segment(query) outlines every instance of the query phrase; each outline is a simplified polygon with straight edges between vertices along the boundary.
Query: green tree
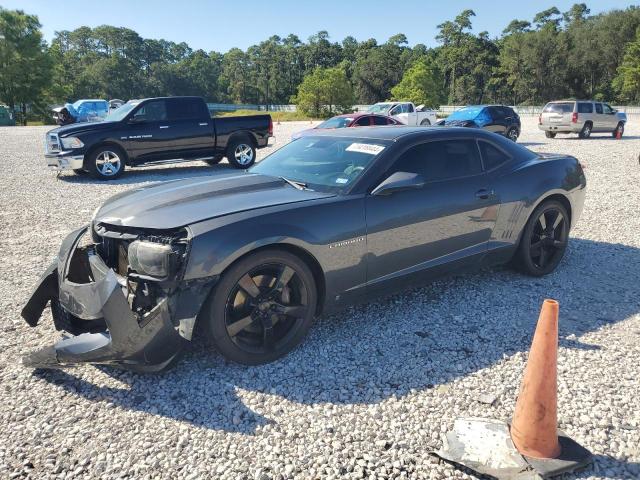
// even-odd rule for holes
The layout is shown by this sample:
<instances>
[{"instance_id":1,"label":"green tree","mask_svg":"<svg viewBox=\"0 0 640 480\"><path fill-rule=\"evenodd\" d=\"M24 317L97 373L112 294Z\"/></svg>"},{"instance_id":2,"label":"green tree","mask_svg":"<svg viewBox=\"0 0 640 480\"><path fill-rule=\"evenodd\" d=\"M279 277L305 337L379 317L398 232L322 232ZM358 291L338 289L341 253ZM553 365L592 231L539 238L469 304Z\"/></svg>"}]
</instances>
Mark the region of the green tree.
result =
<instances>
[{"instance_id":1,"label":"green tree","mask_svg":"<svg viewBox=\"0 0 640 480\"><path fill-rule=\"evenodd\" d=\"M353 105L353 92L352 87L343 69L339 67L327 68L318 67L310 74L305 77L298 89L298 93L292 99L299 109L305 113L317 117L327 115L332 115L335 111L340 112L348 110Z\"/></svg>"},{"instance_id":2,"label":"green tree","mask_svg":"<svg viewBox=\"0 0 640 480\"><path fill-rule=\"evenodd\" d=\"M12 110L17 106L21 105L22 121L26 125L27 104L31 104L40 108L44 108L42 95L50 82L51 63L40 30L41 26L36 16L26 14L20 10L13 11L0 8L0 100L7 103Z\"/></svg>"},{"instance_id":3,"label":"green tree","mask_svg":"<svg viewBox=\"0 0 640 480\"><path fill-rule=\"evenodd\" d=\"M622 64L618 67L618 74L614 81L614 87L620 92L620 96L625 100L629 100L635 103L640 102L640 27L636 33L635 40L628 43L626 47Z\"/></svg>"},{"instance_id":4,"label":"green tree","mask_svg":"<svg viewBox=\"0 0 640 480\"><path fill-rule=\"evenodd\" d=\"M422 58L417 61L407 70L399 83L391 89L392 99L397 100L410 101L417 105L423 104L431 108L436 108L445 100L446 96L443 87L443 82L441 73L433 60L426 58Z\"/></svg>"}]
</instances>

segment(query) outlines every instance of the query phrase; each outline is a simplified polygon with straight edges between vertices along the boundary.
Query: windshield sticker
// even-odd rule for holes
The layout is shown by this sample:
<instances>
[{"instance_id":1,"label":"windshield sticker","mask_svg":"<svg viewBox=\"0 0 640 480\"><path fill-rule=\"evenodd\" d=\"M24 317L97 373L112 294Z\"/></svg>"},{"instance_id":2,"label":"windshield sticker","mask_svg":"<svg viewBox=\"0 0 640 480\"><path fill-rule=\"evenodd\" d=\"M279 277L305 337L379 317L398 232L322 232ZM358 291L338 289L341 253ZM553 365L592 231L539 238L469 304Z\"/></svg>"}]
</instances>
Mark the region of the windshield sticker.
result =
<instances>
[{"instance_id":1,"label":"windshield sticker","mask_svg":"<svg viewBox=\"0 0 640 480\"><path fill-rule=\"evenodd\" d=\"M342 178L340 177L335 180L335 183L340 184L344 184L348 183L348 179L346 178Z\"/></svg>"},{"instance_id":2,"label":"windshield sticker","mask_svg":"<svg viewBox=\"0 0 640 480\"><path fill-rule=\"evenodd\" d=\"M383 151L385 147L380 145L360 143L352 143L348 148L347 146L346 151L364 153L372 155L376 155Z\"/></svg>"}]
</instances>

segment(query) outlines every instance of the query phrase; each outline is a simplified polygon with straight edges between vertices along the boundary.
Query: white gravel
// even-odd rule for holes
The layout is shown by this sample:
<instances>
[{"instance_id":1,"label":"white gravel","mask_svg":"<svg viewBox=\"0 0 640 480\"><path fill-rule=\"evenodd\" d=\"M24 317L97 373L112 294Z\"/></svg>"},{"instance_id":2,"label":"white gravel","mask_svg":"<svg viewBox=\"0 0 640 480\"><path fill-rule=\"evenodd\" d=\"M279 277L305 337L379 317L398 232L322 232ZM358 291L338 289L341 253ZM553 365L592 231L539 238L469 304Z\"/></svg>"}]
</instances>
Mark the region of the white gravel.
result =
<instances>
[{"instance_id":1,"label":"white gravel","mask_svg":"<svg viewBox=\"0 0 640 480\"><path fill-rule=\"evenodd\" d=\"M150 182L205 175L213 168L200 163L134 170L115 183L99 183L67 173L58 179L45 167L42 155L44 128L0 128L0 404L0 478L226 478L231 479L346 478L472 478L446 464L439 464L426 453L441 446L440 433L450 429L456 416L511 417L539 305L546 296L561 301L559 407L560 427L595 453L595 465L578 478L640 478L640 166L640 124L633 118L622 141L603 135L584 141L573 138L546 139L535 127L536 118L526 118L520 142L535 150L574 154L585 165L589 184L585 209L565 259L555 274L536 280L502 269L439 281L434 284L319 320L303 346L281 361L266 366L250 368L229 364L197 341L177 368L162 375L139 375L90 366L38 375L18 365L19 355L52 342L57 337L47 310L39 328L31 329L19 318L20 307L68 231L83 224L99 204L116 192ZM278 144L288 141L292 132L309 124L275 125Z\"/></svg>"}]
</instances>

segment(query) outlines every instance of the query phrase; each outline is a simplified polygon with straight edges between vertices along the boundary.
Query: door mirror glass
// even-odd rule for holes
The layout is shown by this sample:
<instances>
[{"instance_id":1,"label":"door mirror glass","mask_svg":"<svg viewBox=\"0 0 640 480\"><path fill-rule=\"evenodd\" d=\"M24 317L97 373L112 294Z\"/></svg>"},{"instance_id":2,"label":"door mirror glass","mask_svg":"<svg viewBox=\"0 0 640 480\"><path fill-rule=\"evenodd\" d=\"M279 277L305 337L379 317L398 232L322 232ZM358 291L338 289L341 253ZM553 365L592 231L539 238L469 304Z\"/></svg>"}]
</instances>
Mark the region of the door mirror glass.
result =
<instances>
[{"instance_id":1,"label":"door mirror glass","mask_svg":"<svg viewBox=\"0 0 640 480\"><path fill-rule=\"evenodd\" d=\"M374 189L371 193L373 195L389 195L395 192L406 190L422 188L425 184L425 180L423 176L415 173L405 172L398 171L389 176Z\"/></svg>"}]
</instances>

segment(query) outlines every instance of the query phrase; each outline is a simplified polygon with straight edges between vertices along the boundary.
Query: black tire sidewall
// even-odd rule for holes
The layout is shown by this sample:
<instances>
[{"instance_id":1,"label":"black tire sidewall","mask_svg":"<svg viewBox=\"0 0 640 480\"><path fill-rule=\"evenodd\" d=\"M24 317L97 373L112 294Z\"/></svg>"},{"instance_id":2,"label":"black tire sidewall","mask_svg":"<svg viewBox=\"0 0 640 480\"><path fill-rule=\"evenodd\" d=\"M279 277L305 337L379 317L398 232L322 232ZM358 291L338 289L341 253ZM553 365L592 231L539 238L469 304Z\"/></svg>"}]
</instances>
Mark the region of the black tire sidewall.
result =
<instances>
[{"instance_id":1,"label":"black tire sidewall","mask_svg":"<svg viewBox=\"0 0 640 480\"><path fill-rule=\"evenodd\" d=\"M506 133L506 138L513 141L515 143L516 143L519 136L519 133L517 128L516 127L512 127L508 129ZM516 132L515 139L512 139L510 135L510 133L515 131Z\"/></svg>"},{"instance_id":2,"label":"black tire sidewall","mask_svg":"<svg viewBox=\"0 0 640 480\"><path fill-rule=\"evenodd\" d=\"M556 209L560 210L565 219L564 228L567 229L567 244L569 239L569 215L564 205L558 201L552 200L544 202L536 208L530 216L524 229L520 241L516 255L516 266L521 272L530 276L538 277L546 275L554 271L561 262L564 257L567 247L565 246L560 255L556 255L553 262L549 263L546 267L542 269L533 264L530 254L530 239L536 223L542 212L552 209Z\"/></svg>"},{"instance_id":3,"label":"black tire sidewall","mask_svg":"<svg viewBox=\"0 0 640 480\"><path fill-rule=\"evenodd\" d=\"M546 130L545 135L547 138L551 138L551 139L555 138L556 134L557 133L547 131Z\"/></svg>"},{"instance_id":4,"label":"black tire sidewall","mask_svg":"<svg viewBox=\"0 0 640 480\"><path fill-rule=\"evenodd\" d=\"M251 139L244 137L236 138L231 140L227 147L226 156L230 164L236 168L241 169L246 169L250 168L254 164L255 164L257 152L256 150L255 143ZM245 165L241 165L235 158L234 152L237 147L242 144L247 144L252 150L253 156L252 160L249 164Z\"/></svg>"},{"instance_id":5,"label":"black tire sidewall","mask_svg":"<svg viewBox=\"0 0 640 480\"><path fill-rule=\"evenodd\" d=\"M585 123L585 124L579 134L579 138L584 139L588 139L590 136L591 135L593 126L589 123ZM589 125L589 130L588 134L586 133L587 125Z\"/></svg>"},{"instance_id":6,"label":"black tire sidewall","mask_svg":"<svg viewBox=\"0 0 640 480\"><path fill-rule=\"evenodd\" d=\"M203 326L210 341L225 358L234 362L247 365L257 365L272 362L284 356L297 347L304 338L313 324L317 302L317 288L312 272L305 262L298 257L288 252L277 250L265 250L245 257L229 268L223 275L203 309ZM293 268L300 277L307 290L309 303L313 306L306 318L297 325L297 330L286 343L279 348L267 353L258 354L247 352L234 343L228 334L225 323L225 310L228 297L231 291L242 276L255 267L267 263L281 263Z\"/></svg>"},{"instance_id":7,"label":"black tire sidewall","mask_svg":"<svg viewBox=\"0 0 640 480\"><path fill-rule=\"evenodd\" d=\"M111 145L107 145L96 148L89 155L88 160L85 164L86 169L93 178L106 181L116 179L122 176L124 172L126 163L124 151L119 147ZM96 163L97 156L105 151L111 151L115 153L119 156L121 163L120 169L115 175L109 176L104 176L97 170Z\"/></svg>"}]
</instances>

